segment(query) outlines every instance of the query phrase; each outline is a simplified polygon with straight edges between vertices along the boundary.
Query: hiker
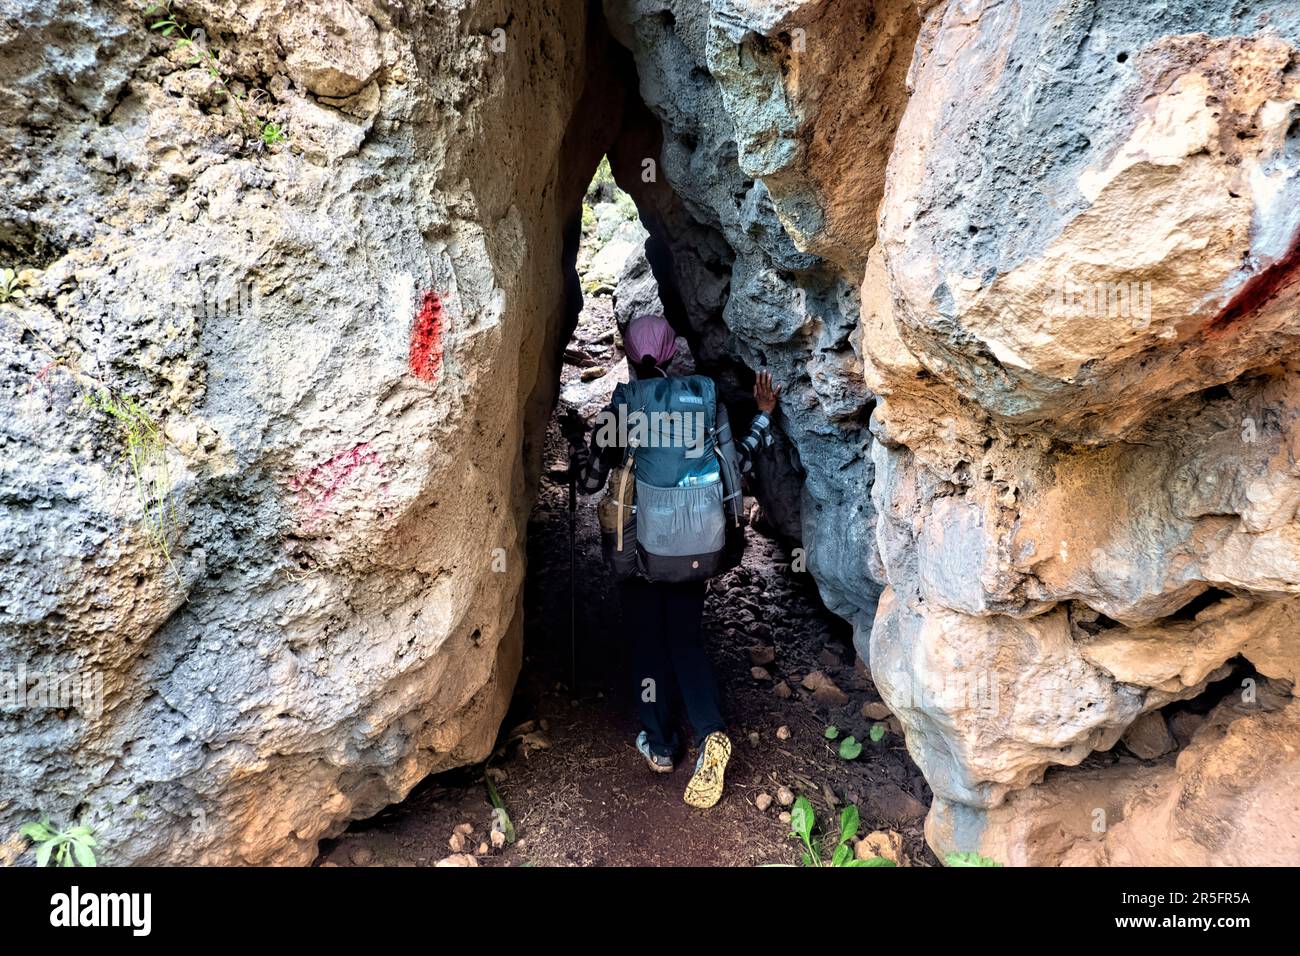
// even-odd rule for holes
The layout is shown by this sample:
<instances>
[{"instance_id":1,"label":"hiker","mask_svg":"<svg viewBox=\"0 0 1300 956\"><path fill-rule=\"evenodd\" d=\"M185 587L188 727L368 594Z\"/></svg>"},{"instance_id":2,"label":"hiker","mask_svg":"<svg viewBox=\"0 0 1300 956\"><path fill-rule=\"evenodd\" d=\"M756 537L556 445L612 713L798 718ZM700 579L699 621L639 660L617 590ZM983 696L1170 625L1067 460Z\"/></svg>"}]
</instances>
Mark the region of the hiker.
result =
<instances>
[{"instance_id":1,"label":"hiker","mask_svg":"<svg viewBox=\"0 0 1300 956\"><path fill-rule=\"evenodd\" d=\"M750 471L755 451L771 446L770 419L781 391L765 368L759 370L753 392L759 410L744 441L733 443L725 407L717 398L714 382L704 375L674 376L669 371L677 334L661 315L643 315L630 322L623 340L633 381L617 386L609 404L598 417L589 447L575 443L570 464L582 493L595 494L614 475L600 509L603 549L616 579L635 672L641 730L635 745L655 773L671 773L679 743L668 713L674 687L681 695L699 754L683 799L690 805L707 809L719 801L731 745L720 710L719 694L700 637L707 578L738 565L744 546L740 476Z\"/></svg>"}]
</instances>

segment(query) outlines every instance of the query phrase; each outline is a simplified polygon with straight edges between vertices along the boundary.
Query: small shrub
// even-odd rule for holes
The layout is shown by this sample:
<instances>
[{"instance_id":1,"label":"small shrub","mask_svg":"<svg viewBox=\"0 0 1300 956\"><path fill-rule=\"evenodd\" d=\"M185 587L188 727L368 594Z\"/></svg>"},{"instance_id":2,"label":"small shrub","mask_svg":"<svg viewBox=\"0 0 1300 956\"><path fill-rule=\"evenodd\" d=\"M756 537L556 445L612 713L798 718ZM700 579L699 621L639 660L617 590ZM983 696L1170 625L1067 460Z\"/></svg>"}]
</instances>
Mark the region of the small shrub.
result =
<instances>
[{"instance_id":1,"label":"small shrub","mask_svg":"<svg viewBox=\"0 0 1300 956\"><path fill-rule=\"evenodd\" d=\"M607 202L612 200L618 190L607 156L603 156L592 179L585 196L586 205L594 206L601 202Z\"/></svg>"},{"instance_id":2,"label":"small shrub","mask_svg":"<svg viewBox=\"0 0 1300 956\"><path fill-rule=\"evenodd\" d=\"M261 138L264 145L274 145L287 140L287 134L283 126L274 122L268 121L261 127Z\"/></svg>"},{"instance_id":3,"label":"small shrub","mask_svg":"<svg viewBox=\"0 0 1300 956\"><path fill-rule=\"evenodd\" d=\"M493 809L494 830L499 828L503 834L507 844L514 844L516 840L516 832L503 799L492 781L491 777L485 774L485 783Z\"/></svg>"},{"instance_id":4,"label":"small shrub","mask_svg":"<svg viewBox=\"0 0 1300 956\"><path fill-rule=\"evenodd\" d=\"M20 835L31 839L35 847L36 865L41 868L50 865L53 857L53 865L64 867L78 866L94 868L97 864L92 848L97 845L91 829L82 824L63 831L54 829L47 817L41 821L24 824L19 831Z\"/></svg>"},{"instance_id":5,"label":"small shrub","mask_svg":"<svg viewBox=\"0 0 1300 956\"><path fill-rule=\"evenodd\" d=\"M15 270L11 268L0 269L0 303L5 303L14 300L26 298L26 294L22 281Z\"/></svg>"},{"instance_id":6,"label":"small shrub","mask_svg":"<svg viewBox=\"0 0 1300 956\"><path fill-rule=\"evenodd\" d=\"M1002 867L1003 864L992 859L985 857L974 851L966 852L951 852L945 858L945 865L951 867Z\"/></svg>"},{"instance_id":7,"label":"small shrub","mask_svg":"<svg viewBox=\"0 0 1300 956\"><path fill-rule=\"evenodd\" d=\"M106 415L115 428L117 436L122 445L122 456L129 464L143 516L143 526L151 546L162 555L179 580L179 575L172 560L171 545L175 529L175 517L171 499L171 484L166 455L165 441L161 429L138 402L128 396L115 398L107 389L85 395L86 404Z\"/></svg>"},{"instance_id":8,"label":"small shrub","mask_svg":"<svg viewBox=\"0 0 1300 956\"><path fill-rule=\"evenodd\" d=\"M635 202L629 194L619 189L615 195L615 205L622 219L626 221L630 221L635 220L638 216L638 211Z\"/></svg>"},{"instance_id":9,"label":"small shrub","mask_svg":"<svg viewBox=\"0 0 1300 956\"><path fill-rule=\"evenodd\" d=\"M806 797L800 796L796 800L791 812L791 836L799 839L803 846L801 858L803 866L863 867L894 867L894 862L879 856L861 860L856 859L850 842L857 833L860 825L860 816L857 807L853 805L846 806L841 814L839 830L829 862L824 862L818 845L814 840L815 816L811 804Z\"/></svg>"},{"instance_id":10,"label":"small shrub","mask_svg":"<svg viewBox=\"0 0 1300 956\"><path fill-rule=\"evenodd\" d=\"M198 39L200 32L189 24L178 20L172 10L170 1L165 3L156 3L145 9L145 16L156 16L160 18L150 24L150 29L165 37L173 38L176 49L187 49L192 53L188 64L201 66L216 83L231 102L235 105L247 135L253 136L265 147L288 140L287 132L282 125L271 121L263 121L254 117L246 106L246 96L231 89L223 74L218 52L210 48Z\"/></svg>"}]
</instances>

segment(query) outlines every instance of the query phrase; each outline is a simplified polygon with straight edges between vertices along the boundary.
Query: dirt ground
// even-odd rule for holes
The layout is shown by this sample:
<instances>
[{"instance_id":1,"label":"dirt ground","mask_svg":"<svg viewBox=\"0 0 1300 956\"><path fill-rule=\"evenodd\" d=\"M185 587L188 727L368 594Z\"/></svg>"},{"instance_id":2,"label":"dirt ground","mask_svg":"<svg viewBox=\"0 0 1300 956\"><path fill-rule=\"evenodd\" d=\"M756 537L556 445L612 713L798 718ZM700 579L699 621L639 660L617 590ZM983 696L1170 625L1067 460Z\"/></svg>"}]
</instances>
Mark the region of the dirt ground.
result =
<instances>
[{"instance_id":1,"label":"dirt ground","mask_svg":"<svg viewBox=\"0 0 1300 956\"><path fill-rule=\"evenodd\" d=\"M564 443L553 420L548 437L547 470L529 525L524 667L497 749L486 764L435 775L421 783L406 799L321 845L320 865L429 866L452 855L459 825L466 855L482 866L738 866L799 862L799 851L776 801L764 812L757 808L761 793L776 798L781 787L810 798L820 828L834 838L840 809L852 802L862 815L860 834L891 829L901 837L905 865L938 865L923 840L922 823L931 796L893 721L865 718L862 708L880 699L852 650L849 626L823 609L810 576L792 572L784 547L751 528L744 564L710 583L703 625L734 747L723 800L705 812L681 801L696 753L682 754L673 774L653 774L636 751L635 689L625 667L618 602L600 553L595 497L578 496L573 577L574 620L571 639L569 522ZM589 299L565 365L560 411L571 405L589 416L601 406L622 374L607 297ZM491 847L492 809L485 781L485 769L493 778L516 831L517 841L499 849ZM863 743L860 757L846 761L825 734L828 724ZM804 681L817 672L829 679L814 693ZM876 724L887 732L875 743L869 737ZM683 720L682 739L691 740Z\"/></svg>"}]
</instances>

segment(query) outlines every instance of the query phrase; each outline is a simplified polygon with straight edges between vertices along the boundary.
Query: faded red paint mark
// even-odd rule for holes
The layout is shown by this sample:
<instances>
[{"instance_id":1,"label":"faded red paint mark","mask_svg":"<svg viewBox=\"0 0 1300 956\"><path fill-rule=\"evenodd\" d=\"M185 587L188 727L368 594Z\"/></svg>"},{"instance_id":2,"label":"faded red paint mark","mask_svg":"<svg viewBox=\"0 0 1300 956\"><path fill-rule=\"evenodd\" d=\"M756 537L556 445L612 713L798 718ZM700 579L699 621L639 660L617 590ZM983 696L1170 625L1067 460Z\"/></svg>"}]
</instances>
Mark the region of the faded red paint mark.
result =
<instances>
[{"instance_id":1,"label":"faded red paint mark","mask_svg":"<svg viewBox=\"0 0 1300 956\"><path fill-rule=\"evenodd\" d=\"M290 480L289 487L297 495L306 519L305 524L314 525L323 516L329 505L339 492L354 479L358 470L364 466L373 464L382 467L378 453L373 450L369 443L362 443L300 472Z\"/></svg>"},{"instance_id":2,"label":"faded red paint mark","mask_svg":"<svg viewBox=\"0 0 1300 956\"><path fill-rule=\"evenodd\" d=\"M1220 334L1243 318L1258 311L1266 304L1300 279L1300 233L1297 233L1287 254L1246 282L1234 297L1207 325L1206 332L1211 335Z\"/></svg>"},{"instance_id":3,"label":"faded red paint mark","mask_svg":"<svg viewBox=\"0 0 1300 956\"><path fill-rule=\"evenodd\" d=\"M429 382L435 381L443 360L443 347L442 343L443 319L442 304L438 295L434 290L427 290L422 295L420 305L413 322L409 355L409 364L411 371L416 377Z\"/></svg>"},{"instance_id":4,"label":"faded red paint mark","mask_svg":"<svg viewBox=\"0 0 1300 956\"><path fill-rule=\"evenodd\" d=\"M34 391L37 385L42 385L47 393L51 393L53 390L49 380L50 374L58 365L58 361L50 361L39 370L29 383L28 394Z\"/></svg>"}]
</instances>

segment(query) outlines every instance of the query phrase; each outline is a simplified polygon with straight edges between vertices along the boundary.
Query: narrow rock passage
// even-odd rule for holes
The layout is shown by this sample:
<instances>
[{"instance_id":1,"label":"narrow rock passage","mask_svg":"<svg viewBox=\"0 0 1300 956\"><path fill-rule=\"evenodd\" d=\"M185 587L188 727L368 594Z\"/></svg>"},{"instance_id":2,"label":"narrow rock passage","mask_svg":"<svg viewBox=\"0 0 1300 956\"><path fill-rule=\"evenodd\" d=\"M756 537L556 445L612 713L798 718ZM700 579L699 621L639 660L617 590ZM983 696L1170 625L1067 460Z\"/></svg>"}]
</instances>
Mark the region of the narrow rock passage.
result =
<instances>
[{"instance_id":1,"label":"narrow rock passage","mask_svg":"<svg viewBox=\"0 0 1300 956\"><path fill-rule=\"evenodd\" d=\"M598 496L578 496L574 562L574 626L571 644L568 491L564 476L567 452L556 417L547 431L545 478L529 522L524 668L498 745L488 763L432 776L403 801L322 845L321 865L431 865L463 851L454 861L482 865L744 865L799 862L777 795L783 787L811 799L819 824L837 834L839 812L847 802L860 807L863 834L895 830L907 863L935 864L921 828L931 794L905 748L896 720L864 717L863 705L883 706L863 666L856 666L849 626L823 608L810 576L790 571L790 555L780 543L752 529L744 565L711 582L703 625L735 748L723 802L708 812L691 809L681 799L696 754L682 755L672 775L651 774L633 747L637 727L617 596L602 560L595 509ZM572 406L590 419L625 375L609 295L590 293L566 357L557 416ZM492 810L484 780L491 773L517 831L518 842L497 850L491 846ZM864 745L852 762L839 756L839 741L850 734ZM872 743L871 728L879 722L885 736ZM763 793L774 799L766 810L757 809ZM828 724L838 728L839 740L826 739ZM569 684L576 661L577 693Z\"/></svg>"}]
</instances>

